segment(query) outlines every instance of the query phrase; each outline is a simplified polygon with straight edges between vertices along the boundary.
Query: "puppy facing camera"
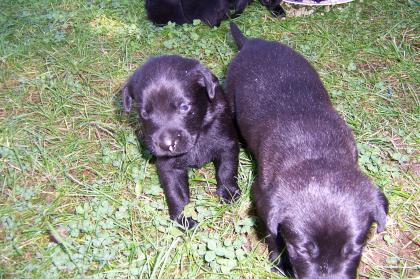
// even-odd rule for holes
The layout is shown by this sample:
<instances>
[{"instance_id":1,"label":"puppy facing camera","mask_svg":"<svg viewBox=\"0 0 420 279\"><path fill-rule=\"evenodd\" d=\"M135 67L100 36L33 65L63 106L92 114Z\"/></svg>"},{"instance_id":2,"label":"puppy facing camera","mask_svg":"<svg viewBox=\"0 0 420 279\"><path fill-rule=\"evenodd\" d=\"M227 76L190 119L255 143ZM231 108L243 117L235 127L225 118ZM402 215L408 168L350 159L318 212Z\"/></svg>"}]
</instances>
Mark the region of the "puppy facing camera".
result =
<instances>
[{"instance_id":1,"label":"puppy facing camera","mask_svg":"<svg viewBox=\"0 0 420 279\"><path fill-rule=\"evenodd\" d=\"M270 252L270 257L284 272L291 263L293 277L312 279L328 278L333 279L356 278L357 270L372 223L377 223L377 232L385 230L388 202L385 196L358 168L356 145L352 132L331 104L328 94L315 70L305 58L285 45L277 42L246 38L235 24L231 24L231 31L240 51L230 64L227 75L227 90L230 102L234 109L238 126L242 136L257 160L257 177L252 190L258 214L266 225L268 236L267 241ZM279 255L285 244L288 254Z\"/></svg>"},{"instance_id":2,"label":"puppy facing camera","mask_svg":"<svg viewBox=\"0 0 420 279\"><path fill-rule=\"evenodd\" d=\"M134 72L123 89L123 107L126 112L130 112L133 107L137 110L143 131L145 145L157 159L156 163L160 180L164 190L169 209L170 218L187 228L192 228L198 223L190 217L186 218L182 213L185 206L189 203L190 195L188 183L188 168L198 168L210 161L214 163L216 169L217 193L220 197L222 202L230 203L240 196L240 190L237 185L238 151L237 137L232 116L223 91L217 78L205 67L195 60L173 55L151 57L147 62Z\"/></svg>"}]
</instances>

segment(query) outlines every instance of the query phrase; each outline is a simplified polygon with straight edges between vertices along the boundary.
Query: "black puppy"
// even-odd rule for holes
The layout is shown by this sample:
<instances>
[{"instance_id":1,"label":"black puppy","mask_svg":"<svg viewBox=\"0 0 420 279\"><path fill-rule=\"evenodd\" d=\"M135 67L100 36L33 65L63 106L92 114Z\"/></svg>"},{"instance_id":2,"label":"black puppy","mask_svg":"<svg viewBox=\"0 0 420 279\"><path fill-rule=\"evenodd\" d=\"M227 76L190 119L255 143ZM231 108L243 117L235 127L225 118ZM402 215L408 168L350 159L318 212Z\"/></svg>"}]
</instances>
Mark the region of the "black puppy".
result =
<instances>
[{"instance_id":1,"label":"black puppy","mask_svg":"<svg viewBox=\"0 0 420 279\"><path fill-rule=\"evenodd\" d=\"M358 266L369 230L373 222L378 222L377 232L382 232L385 228L388 203L384 194L358 169L356 145L351 130L340 117L331 104L329 97L316 71L302 56L283 44L256 39L246 39L235 24L231 24L231 32L240 50L229 67L227 75L227 90L235 111L238 125L241 133L256 159L258 176L253 186L253 193L258 213L265 223L269 234L267 241L271 253L270 258L278 263L280 244L285 242L295 278L355 278ZM280 262L278 267L282 268L285 262Z\"/></svg>"},{"instance_id":2,"label":"black puppy","mask_svg":"<svg viewBox=\"0 0 420 279\"><path fill-rule=\"evenodd\" d=\"M157 167L161 183L163 185L169 209L170 217L182 225L191 228L197 224L193 219L184 217L182 213L185 205L189 203L188 168L197 168L210 161L214 162L216 169L217 193L223 202L231 202L241 194L237 184L238 150L237 137L233 120L223 91L216 77L206 68L197 61L176 56L158 56L150 59L135 72L129 79L123 90L123 104L125 111L129 112L134 101L145 136L144 140L147 147L157 158Z\"/></svg>"},{"instance_id":3,"label":"black puppy","mask_svg":"<svg viewBox=\"0 0 420 279\"><path fill-rule=\"evenodd\" d=\"M149 19L157 25L164 25L171 21L177 24L192 23L194 19L198 19L211 26L218 26L223 19L227 16L229 9L229 0L199 0L201 1L193 0L146 0L146 8Z\"/></svg>"},{"instance_id":4,"label":"black puppy","mask_svg":"<svg viewBox=\"0 0 420 279\"><path fill-rule=\"evenodd\" d=\"M146 7L148 18L154 23L158 25L165 25L170 21L179 24L192 23L194 19L199 19L210 26L218 26L223 19L227 18L229 14L234 15L240 14L251 0L146 0ZM281 0L261 0L261 2L271 10L273 14L279 16L285 14L280 5Z\"/></svg>"}]
</instances>

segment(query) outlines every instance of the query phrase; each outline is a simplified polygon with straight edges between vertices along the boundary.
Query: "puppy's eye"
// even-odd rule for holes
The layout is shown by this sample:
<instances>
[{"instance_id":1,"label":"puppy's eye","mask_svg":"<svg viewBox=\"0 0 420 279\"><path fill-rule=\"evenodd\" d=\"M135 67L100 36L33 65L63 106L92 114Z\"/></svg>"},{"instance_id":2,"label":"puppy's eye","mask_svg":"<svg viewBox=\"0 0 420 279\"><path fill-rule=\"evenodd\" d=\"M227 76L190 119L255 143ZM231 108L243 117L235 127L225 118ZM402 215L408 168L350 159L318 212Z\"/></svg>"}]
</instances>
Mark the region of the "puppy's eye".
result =
<instances>
[{"instance_id":1,"label":"puppy's eye","mask_svg":"<svg viewBox=\"0 0 420 279\"><path fill-rule=\"evenodd\" d=\"M361 249L361 248L354 246L350 244L346 244L342 249L342 254L345 258L353 256L357 256L360 253Z\"/></svg>"},{"instance_id":2,"label":"puppy's eye","mask_svg":"<svg viewBox=\"0 0 420 279\"><path fill-rule=\"evenodd\" d=\"M146 110L142 110L141 113L140 112L142 118L144 119L148 119L149 118L149 114Z\"/></svg>"},{"instance_id":3,"label":"puppy's eye","mask_svg":"<svg viewBox=\"0 0 420 279\"><path fill-rule=\"evenodd\" d=\"M319 256L319 249L316 243L310 241L306 243L303 246L298 248L298 252L303 255L313 258L315 258Z\"/></svg>"},{"instance_id":4,"label":"puppy's eye","mask_svg":"<svg viewBox=\"0 0 420 279\"><path fill-rule=\"evenodd\" d=\"M190 109L190 105L186 104L187 103L182 103L179 107L179 111L182 113L188 112Z\"/></svg>"},{"instance_id":5,"label":"puppy's eye","mask_svg":"<svg viewBox=\"0 0 420 279\"><path fill-rule=\"evenodd\" d=\"M307 243L306 247L307 251L312 258L314 258L318 257L320 252L318 247L314 242L311 242Z\"/></svg>"}]
</instances>

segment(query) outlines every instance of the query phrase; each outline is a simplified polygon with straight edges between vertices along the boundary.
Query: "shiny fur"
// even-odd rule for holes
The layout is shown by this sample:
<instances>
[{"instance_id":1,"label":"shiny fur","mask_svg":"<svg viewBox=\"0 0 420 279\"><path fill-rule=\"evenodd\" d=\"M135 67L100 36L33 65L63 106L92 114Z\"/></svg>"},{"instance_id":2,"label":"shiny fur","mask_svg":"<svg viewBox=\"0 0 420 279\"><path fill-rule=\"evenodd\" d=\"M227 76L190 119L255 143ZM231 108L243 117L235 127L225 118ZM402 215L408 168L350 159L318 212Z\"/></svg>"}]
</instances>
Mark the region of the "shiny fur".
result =
<instances>
[{"instance_id":1,"label":"shiny fur","mask_svg":"<svg viewBox=\"0 0 420 279\"><path fill-rule=\"evenodd\" d=\"M265 223L268 233L267 241L270 252L270 257L281 269L286 270L289 259L295 277L312 279L321 278L356 278L357 269L372 222L378 223L377 232L384 231L388 204L386 197L359 169L357 161L357 150L352 132L333 107L326 91L316 71L302 56L283 44L257 39L246 39L235 24L231 24L231 31L240 51L229 67L227 75L227 91L236 116L241 135L256 158L258 167L256 180L253 186L253 195L259 215ZM289 258L285 252L281 257L280 253L282 244L286 245Z\"/></svg>"}]
</instances>

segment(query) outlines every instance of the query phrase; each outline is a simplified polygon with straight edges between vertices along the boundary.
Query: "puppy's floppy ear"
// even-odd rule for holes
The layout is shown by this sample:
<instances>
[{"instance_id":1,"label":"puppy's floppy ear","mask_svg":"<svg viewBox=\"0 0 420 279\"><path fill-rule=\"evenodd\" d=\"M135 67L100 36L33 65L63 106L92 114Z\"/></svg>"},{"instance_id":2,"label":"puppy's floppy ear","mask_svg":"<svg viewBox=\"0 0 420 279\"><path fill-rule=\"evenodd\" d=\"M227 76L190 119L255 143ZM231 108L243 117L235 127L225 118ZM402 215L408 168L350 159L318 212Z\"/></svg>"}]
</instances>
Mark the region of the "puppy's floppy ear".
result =
<instances>
[{"instance_id":1,"label":"puppy's floppy ear","mask_svg":"<svg viewBox=\"0 0 420 279\"><path fill-rule=\"evenodd\" d=\"M258 209L259 215L263 216L267 230L271 233L277 234L278 228L282 226L282 224L285 220L287 212L287 208L284 207L284 203L282 199L283 195L279 195L281 187L273 187L273 185L281 185L283 181L281 177L276 175L273 179L270 175L270 177L266 177L265 175L260 175L257 180L253 182L252 189L252 193L255 199L256 204L259 204ZM270 196L263 194L265 189L277 189L272 192ZM264 162L259 167L258 171L260 171Z\"/></svg>"},{"instance_id":2,"label":"puppy's floppy ear","mask_svg":"<svg viewBox=\"0 0 420 279\"><path fill-rule=\"evenodd\" d=\"M192 70L191 74L193 74L197 79L198 84L201 86L206 88L208 96L211 101L215 96L216 92L216 88L219 86L219 82L216 76L214 76L210 70L203 66L203 65L200 64Z\"/></svg>"},{"instance_id":3,"label":"puppy's floppy ear","mask_svg":"<svg viewBox=\"0 0 420 279\"><path fill-rule=\"evenodd\" d=\"M128 82L124 87L122 91L122 98L124 111L127 113L131 111L132 103L133 98L132 97L129 86Z\"/></svg>"},{"instance_id":4,"label":"puppy's floppy ear","mask_svg":"<svg viewBox=\"0 0 420 279\"><path fill-rule=\"evenodd\" d=\"M375 203L373 211L373 216L374 220L377 224L377 233L379 233L385 230L386 222L386 218L388 211L388 201L384 194L383 194L378 187L374 190L376 191L375 196Z\"/></svg>"}]
</instances>

